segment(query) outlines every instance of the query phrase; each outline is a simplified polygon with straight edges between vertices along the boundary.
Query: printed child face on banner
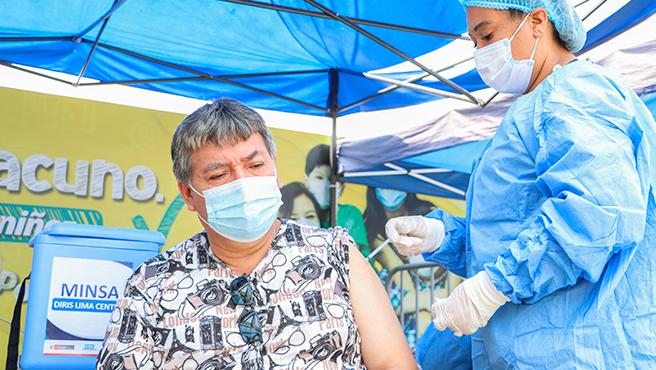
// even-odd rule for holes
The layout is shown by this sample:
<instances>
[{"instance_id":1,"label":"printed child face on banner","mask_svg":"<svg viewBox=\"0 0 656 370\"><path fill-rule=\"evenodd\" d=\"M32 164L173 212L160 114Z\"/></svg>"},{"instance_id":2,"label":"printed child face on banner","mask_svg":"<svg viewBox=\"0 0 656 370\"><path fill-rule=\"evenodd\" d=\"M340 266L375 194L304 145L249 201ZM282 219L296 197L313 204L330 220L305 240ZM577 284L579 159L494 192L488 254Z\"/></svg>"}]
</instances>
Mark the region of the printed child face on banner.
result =
<instances>
[{"instance_id":1,"label":"printed child face on banner","mask_svg":"<svg viewBox=\"0 0 656 370\"><path fill-rule=\"evenodd\" d=\"M330 202L330 179L331 171L329 165L322 165L314 168L309 175L304 175L304 180L306 185L324 211L329 208ZM341 196L344 189L344 184L338 183L338 198Z\"/></svg>"},{"instance_id":2,"label":"printed child face on banner","mask_svg":"<svg viewBox=\"0 0 656 370\"><path fill-rule=\"evenodd\" d=\"M320 225L319 216L311 199L305 194L301 194L295 198L290 219L297 221L301 223L319 227Z\"/></svg>"},{"instance_id":3,"label":"printed child face on banner","mask_svg":"<svg viewBox=\"0 0 656 370\"><path fill-rule=\"evenodd\" d=\"M319 227L322 221L321 214L322 211L318 203L304 184L300 182L291 182L281 188L282 198L283 204L278 213L279 217L293 220L303 224Z\"/></svg>"},{"instance_id":4,"label":"printed child face on banner","mask_svg":"<svg viewBox=\"0 0 656 370\"><path fill-rule=\"evenodd\" d=\"M321 165L315 167L309 174L304 176L305 183L310 192L312 193L322 209L327 209L330 204L330 194L329 190L330 182L330 167L326 165Z\"/></svg>"}]
</instances>

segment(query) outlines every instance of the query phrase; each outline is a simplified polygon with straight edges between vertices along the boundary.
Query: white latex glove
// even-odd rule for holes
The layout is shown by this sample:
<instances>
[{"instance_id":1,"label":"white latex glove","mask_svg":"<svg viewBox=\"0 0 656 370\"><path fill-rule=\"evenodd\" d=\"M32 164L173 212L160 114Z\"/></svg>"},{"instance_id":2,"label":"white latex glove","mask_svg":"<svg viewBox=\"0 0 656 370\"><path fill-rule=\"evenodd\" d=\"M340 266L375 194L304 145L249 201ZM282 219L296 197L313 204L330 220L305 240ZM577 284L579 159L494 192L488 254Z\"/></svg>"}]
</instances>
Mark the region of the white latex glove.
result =
<instances>
[{"instance_id":1,"label":"white latex glove","mask_svg":"<svg viewBox=\"0 0 656 370\"><path fill-rule=\"evenodd\" d=\"M443 222L436 219L419 216L405 216L390 219L386 224L385 229L387 236L401 254L409 257L436 250L441 244L445 235Z\"/></svg>"},{"instance_id":2,"label":"white latex glove","mask_svg":"<svg viewBox=\"0 0 656 370\"><path fill-rule=\"evenodd\" d=\"M479 328L485 326L496 310L510 300L503 294L497 290L490 280L489 276L486 271L481 271L473 277L465 280L455 288L451 294L445 299L436 298L431 310L432 315L434 318L433 322L437 330L443 330L448 327L458 336L473 334Z\"/></svg>"}]
</instances>

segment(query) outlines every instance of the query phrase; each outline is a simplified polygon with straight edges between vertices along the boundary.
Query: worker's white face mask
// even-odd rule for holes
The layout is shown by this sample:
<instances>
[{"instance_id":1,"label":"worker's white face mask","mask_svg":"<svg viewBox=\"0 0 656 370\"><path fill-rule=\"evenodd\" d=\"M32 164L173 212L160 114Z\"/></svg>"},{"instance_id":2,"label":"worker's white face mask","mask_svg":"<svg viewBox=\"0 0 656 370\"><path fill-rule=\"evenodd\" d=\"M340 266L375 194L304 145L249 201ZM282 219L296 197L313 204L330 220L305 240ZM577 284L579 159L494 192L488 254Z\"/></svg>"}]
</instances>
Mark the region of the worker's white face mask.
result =
<instances>
[{"instance_id":1,"label":"worker's white face mask","mask_svg":"<svg viewBox=\"0 0 656 370\"><path fill-rule=\"evenodd\" d=\"M502 93L524 93L527 89L532 75L534 64L533 58L536 50L539 39L536 40L534 49L529 60L514 60L512 56L511 42L528 18L528 14L510 39L503 39L473 52L477 70L484 82L489 86Z\"/></svg>"}]
</instances>

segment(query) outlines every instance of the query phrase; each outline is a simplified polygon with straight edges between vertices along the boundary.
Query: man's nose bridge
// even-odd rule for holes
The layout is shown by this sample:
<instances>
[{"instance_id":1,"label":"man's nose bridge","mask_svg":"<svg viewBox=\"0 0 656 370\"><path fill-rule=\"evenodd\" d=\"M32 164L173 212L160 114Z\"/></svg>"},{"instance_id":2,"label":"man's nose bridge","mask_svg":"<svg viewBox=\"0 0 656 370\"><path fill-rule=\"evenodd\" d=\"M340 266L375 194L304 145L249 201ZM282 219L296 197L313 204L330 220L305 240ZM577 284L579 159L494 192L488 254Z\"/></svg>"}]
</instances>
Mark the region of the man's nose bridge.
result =
<instances>
[{"instance_id":1,"label":"man's nose bridge","mask_svg":"<svg viewBox=\"0 0 656 370\"><path fill-rule=\"evenodd\" d=\"M242 178L255 176L254 174L250 172L248 167L243 165L244 164L236 164L231 168L233 181Z\"/></svg>"},{"instance_id":2,"label":"man's nose bridge","mask_svg":"<svg viewBox=\"0 0 656 370\"><path fill-rule=\"evenodd\" d=\"M233 174L234 180L240 179L248 176L248 173L244 167L240 165L236 165L233 170Z\"/></svg>"}]
</instances>

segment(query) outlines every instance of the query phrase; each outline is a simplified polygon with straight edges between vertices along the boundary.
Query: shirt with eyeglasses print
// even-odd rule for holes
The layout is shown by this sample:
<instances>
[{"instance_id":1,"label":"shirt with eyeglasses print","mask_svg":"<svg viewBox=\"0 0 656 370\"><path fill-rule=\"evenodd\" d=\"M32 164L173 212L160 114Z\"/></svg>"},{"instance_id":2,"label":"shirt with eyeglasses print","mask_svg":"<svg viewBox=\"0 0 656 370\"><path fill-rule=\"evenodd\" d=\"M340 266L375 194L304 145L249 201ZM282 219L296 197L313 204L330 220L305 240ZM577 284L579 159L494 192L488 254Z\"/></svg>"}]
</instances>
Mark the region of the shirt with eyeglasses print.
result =
<instances>
[{"instance_id":1,"label":"shirt with eyeglasses print","mask_svg":"<svg viewBox=\"0 0 656 370\"><path fill-rule=\"evenodd\" d=\"M350 286L349 247L356 245L347 231L341 228L326 230L300 224L290 220L282 220L282 225L268 253L248 277L253 297L251 305L236 304L232 297L231 282L239 277L211 252L206 233L202 232L141 265L127 282L123 298L119 299L110 320L102 348L97 359L97 370L124 369L195 369L199 370L238 369L364 369L360 349L361 340L353 317L349 291ZM250 311L255 311L261 325L261 342L248 343L248 334L239 324Z\"/></svg>"}]
</instances>

